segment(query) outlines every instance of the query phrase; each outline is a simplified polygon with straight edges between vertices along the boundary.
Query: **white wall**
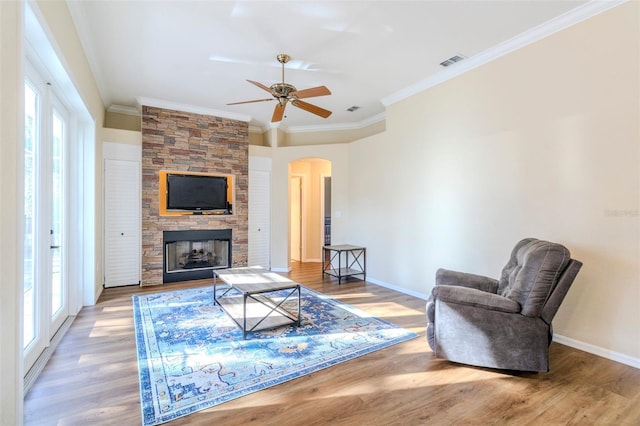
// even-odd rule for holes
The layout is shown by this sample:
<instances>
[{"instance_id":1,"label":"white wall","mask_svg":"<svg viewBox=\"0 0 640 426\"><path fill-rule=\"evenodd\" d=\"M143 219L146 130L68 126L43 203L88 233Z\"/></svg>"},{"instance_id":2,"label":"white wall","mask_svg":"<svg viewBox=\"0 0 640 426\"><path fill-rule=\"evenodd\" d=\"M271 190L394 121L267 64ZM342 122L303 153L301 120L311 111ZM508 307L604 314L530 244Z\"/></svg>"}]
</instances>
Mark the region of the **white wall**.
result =
<instances>
[{"instance_id":1,"label":"white wall","mask_svg":"<svg viewBox=\"0 0 640 426\"><path fill-rule=\"evenodd\" d=\"M22 314L20 307L23 299L21 289L21 251L15 249L20 246L21 228L17 226L21 203L19 182L20 171L17 166L19 162L23 137L22 102L22 61L16 59L21 55L22 43L21 36L23 15L20 3L1 1L0 6L0 39L2 43L0 50L0 126L0 203L0 290L0 384L0 425L10 425L22 423L23 366L22 357L22 338L21 334Z\"/></svg>"},{"instance_id":2,"label":"white wall","mask_svg":"<svg viewBox=\"0 0 640 426\"><path fill-rule=\"evenodd\" d=\"M289 188L288 171L290 162L303 159L316 158L331 161L332 193L332 237L334 241L347 241L348 233L347 225L349 216L349 203L348 196L349 188L348 173L349 163L348 144L334 144L332 145L324 145L272 148L249 146L249 156L260 156L272 158L272 207L271 216L272 220L271 233L271 261L272 269L278 271L289 271L289 247Z\"/></svg>"},{"instance_id":3,"label":"white wall","mask_svg":"<svg viewBox=\"0 0 640 426\"><path fill-rule=\"evenodd\" d=\"M93 120L97 133L93 135L95 146L94 166L96 171L93 190L92 194L95 198L94 208L95 212L94 233L95 254L94 277L95 282L101 282L103 274L102 267L102 210L101 206L102 186L102 163L100 130L104 122L105 110L93 75L76 32L74 24L65 1L40 1L32 3L41 21L45 32L50 39L60 60Z\"/></svg>"},{"instance_id":4,"label":"white wall","mask_svg":"<svg viewBox=\"0 0 640 426\"><path fill-rule=\"evenodd\" d=\"M437 268L444 267L498 277L515 243L522 238L535 237L565 244L584 266L554 321L555 333L574 343L640 367L640 322L637 311L640 306L640 212L640 131L639 3L632 1L387 108L387 132L349 145L349 238L367 246L368 278L424 295L430 294Z\"/></svg>"}]
</instances>

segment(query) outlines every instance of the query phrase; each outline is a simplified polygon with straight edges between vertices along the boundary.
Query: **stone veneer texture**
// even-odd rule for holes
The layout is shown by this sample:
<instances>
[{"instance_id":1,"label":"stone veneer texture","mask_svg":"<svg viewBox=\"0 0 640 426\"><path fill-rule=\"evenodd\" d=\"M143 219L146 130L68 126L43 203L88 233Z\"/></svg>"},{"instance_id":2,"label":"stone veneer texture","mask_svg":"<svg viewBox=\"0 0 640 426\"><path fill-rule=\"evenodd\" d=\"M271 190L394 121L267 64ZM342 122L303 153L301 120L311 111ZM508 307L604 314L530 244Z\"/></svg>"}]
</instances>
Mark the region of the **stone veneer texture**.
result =
<instances>
[{"instance_id":1,"label":"stone veneer texture","mask_svg":"<svg viewBox=\"0 0 640 426\"><path fill-rule=\"evenodd\" d=\"M180 230L232 229L232 266L246 266L248 251L248 124L241 121L146 106L142 106L142 285L155 285L163 283L163 231ZM235 186L235 201L233 207L233 215L203 215L159 216L159 174L160 170L234 174Z\"/></svg>"}]
</instances>

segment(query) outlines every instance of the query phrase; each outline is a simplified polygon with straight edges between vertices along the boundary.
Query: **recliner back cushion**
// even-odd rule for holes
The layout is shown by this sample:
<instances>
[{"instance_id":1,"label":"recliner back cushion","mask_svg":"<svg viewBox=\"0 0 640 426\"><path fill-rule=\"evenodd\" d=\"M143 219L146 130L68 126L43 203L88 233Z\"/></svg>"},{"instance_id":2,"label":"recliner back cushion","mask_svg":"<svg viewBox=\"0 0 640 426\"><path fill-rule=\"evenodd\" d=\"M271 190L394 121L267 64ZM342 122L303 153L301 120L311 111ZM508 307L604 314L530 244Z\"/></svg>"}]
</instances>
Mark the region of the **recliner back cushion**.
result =
<instances>
[{"instance_id":1,"label":"recliner back cushion","mask_svg":"<svg viewBox=\"0 0 640 426\"><path fill-rule=\"evenodd\" d=\"M531 238L520 241L514 248L509 261L503 270L497 293L516 301L521 305L523 315L534 317L539 316L544 305L562 272L570 261L570 253L564 246L549 242Z\"/></svg>"}]
</instances>

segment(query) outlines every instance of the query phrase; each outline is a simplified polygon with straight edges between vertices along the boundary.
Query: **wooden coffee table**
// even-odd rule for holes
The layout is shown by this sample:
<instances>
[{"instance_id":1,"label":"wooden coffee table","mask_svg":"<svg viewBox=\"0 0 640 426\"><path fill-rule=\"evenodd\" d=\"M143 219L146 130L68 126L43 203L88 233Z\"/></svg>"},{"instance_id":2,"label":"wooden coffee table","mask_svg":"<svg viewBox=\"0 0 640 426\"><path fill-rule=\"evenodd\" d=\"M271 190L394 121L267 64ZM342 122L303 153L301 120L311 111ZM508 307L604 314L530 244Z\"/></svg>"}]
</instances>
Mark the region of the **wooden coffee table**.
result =
<instances>
[{"instance_id":1,"label":"wooden coffee table","mask_svg":"<svg viewBox=\"0 0 640 426\"><path fill-rule=\"evenodd\" d=\"M243 338L246 339L247 333L262 330L272 329L286 325L300 325L300 285L278 274L259 267L246 267L242 268L219 269L214 271L214 304L218 304L243 331ZM289 301L296 302L297 309L285 308L284 304ZM218 278L223 282L218 284ZM222 287L219 292L218 286Z\"/></svg>"}]
</instances>

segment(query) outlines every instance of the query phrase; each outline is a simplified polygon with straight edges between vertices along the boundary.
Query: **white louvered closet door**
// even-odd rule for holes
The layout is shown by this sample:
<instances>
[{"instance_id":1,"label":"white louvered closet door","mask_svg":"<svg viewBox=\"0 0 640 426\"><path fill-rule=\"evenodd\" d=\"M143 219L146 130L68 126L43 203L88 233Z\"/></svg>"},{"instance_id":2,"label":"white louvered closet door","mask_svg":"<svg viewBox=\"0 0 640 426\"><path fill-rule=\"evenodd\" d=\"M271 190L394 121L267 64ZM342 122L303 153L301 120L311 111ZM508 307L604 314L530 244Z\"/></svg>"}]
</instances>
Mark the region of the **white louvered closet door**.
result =
<instances>
[{"instance_id":1,"label":"white louvered closet door","mask_svg":"<svg viewBox=\"0 0 640 426\"><path fill-rule=\"evenodd\" d=\"M249 223L248 242L248 266L261 266L270 270L270 205L271 173L267 171L249 169L249 206L248 219Z\"/></svg>"},{"instance_id":2,"label":"white louvered closet door","mask_svg":"<svg viewBox=\"0 0 640 426\"><path fill-rule=\"evenodd\" d=\"M104 269L105 287L110 287L139 284L141 275L141 222L140 163L136 161L109 159L105 159L104 177L105 181L104 198L104 219L105 223L104 244L105 249L104 258L105 262Z\"/></svg>"}]
</instances>

